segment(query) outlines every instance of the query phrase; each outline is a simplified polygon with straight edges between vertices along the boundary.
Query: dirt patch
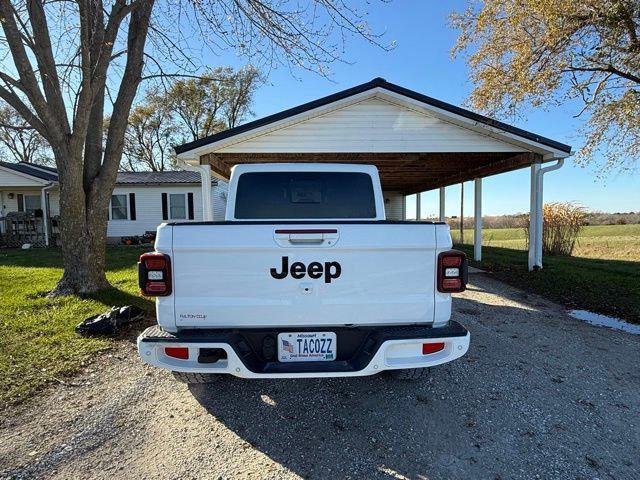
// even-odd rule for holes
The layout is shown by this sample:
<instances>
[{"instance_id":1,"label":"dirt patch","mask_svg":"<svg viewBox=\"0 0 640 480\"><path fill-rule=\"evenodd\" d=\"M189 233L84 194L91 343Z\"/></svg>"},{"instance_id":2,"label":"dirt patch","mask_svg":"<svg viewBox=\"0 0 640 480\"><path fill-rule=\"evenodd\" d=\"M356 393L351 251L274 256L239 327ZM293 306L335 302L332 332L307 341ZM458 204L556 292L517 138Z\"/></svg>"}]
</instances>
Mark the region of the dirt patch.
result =
<instances>
[{"instance_id":1,"label":"dirt patch","mask_svg":"<svg viewBox=\"0 0 640 480\"><path fill-rule=\"evenodd\" d=\"M472 276L473 288L455 299L456 318L468 327L472 334L470 352L458 361L434 368L429 379L416 383L395 381L383 375L352 379L273 380L252 381L223 377L217 384L190 388L175 382L169 373L145 366L137 360L134 344L123 340L112 352L101 357L68 385L55 386L28 403L6 410L0 423L0 478L296 478L510 478L635 478L640 467L640 400L639 337L584 324L567 316L562 308L535 295L524 300L521 292L485 276Z\"/></svg>"}]
</instances>

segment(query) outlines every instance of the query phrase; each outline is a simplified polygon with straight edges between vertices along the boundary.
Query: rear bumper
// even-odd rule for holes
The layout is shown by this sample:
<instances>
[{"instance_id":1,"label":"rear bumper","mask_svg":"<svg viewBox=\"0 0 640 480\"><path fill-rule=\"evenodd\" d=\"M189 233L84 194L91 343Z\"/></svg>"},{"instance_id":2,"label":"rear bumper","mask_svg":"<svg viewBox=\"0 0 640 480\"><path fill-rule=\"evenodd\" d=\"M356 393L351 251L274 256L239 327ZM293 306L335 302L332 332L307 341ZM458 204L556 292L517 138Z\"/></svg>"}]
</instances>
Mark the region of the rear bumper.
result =
<instances>
[{"instance_id":1,"label":"rear bumper","mask_svg":"<svg viewBox=\"0 0 640 480\"><path fill-rule=\"evenodd\" d=\"M155 326L144 331L137 340L139 354L145 363L174 371L200 373L223 373L245 378L296 378L358 376L370 375L386 370L430 367L451 361L464 355L469 348L470 333L459 323L451 321L447 325L437 328L421 326L358 327L322 328L241 329L227 330L192 330L171 334ZM301 362L281 363L262 347L267 337L276 338L279 332L292 331L334 331L337 335L338 350L336 360L327 362ZM212 363L202 363L198 361L201 349L224 349L227 357ZM190 359L182 360L167 356L164 351L164 347L188 347ZM428 355L422 355L422 343L444 342L444 349Z\"/></svg>"}]
</instances>

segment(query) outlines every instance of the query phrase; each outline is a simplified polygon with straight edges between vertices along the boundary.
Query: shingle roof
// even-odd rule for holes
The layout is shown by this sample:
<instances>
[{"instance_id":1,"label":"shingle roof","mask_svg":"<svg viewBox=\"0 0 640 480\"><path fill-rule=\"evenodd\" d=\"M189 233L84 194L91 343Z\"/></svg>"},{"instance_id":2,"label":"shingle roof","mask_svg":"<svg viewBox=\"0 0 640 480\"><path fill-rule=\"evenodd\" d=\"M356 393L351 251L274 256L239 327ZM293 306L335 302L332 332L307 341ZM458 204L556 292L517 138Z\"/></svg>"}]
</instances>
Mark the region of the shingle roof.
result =
<instances>
[{"instance_id":1,"label":"shingle roof","mask_svg":"<svg viewBox=\"0 0 640 480\"><path fill-rule=\"evenodd\" d=\"M146 171L144 172L119 172L117 177L116 184L123 185L173 184L200 184L200 173L189 171L178 171L150 172ZM47 181L58 182L58 175L55 168L38 165L36 166L22 162L18 163L11 163L0 161L0 166ZM211 183L216 183L215 178Z\"/></svg>"},{"instance_id":2,"label":"shingle roof","mask_svg":"<svg viewBox=\"0 0 640 480\"><path fill-rule=\"evenodd\" d=\"M190 171L165 171L163 172L119 172L117 177L116 184L175 184L200 183L201 178L199 173Z\"/></svg>"},{"instance_id":3,"label":"shingle roof","mask_svg":"<svg viewBox=\"0 0 640 480\"><path fill-rule=\"evenodd\" d=\"M39 165L31 164L29 164L35 168L42 169L46 170L50 172L58 174L57 173L57 168L44 165L37 164Z\"/></svg>"},{"instance_id":4,"label":"shingle roof","mask_svg":"<svg viewBox=\"0 0 640 480\"><path fill-rule=\"evenodd\" d=\"M200 147L279 121L376 88L382 88L426 104L501 130L570 154L570 146L542 136L504 123L431 97L386 81L385 79L377 77L370 81L316 100L256 120L173 148L177 154L193 150Z\"/></svg>"},{"instance_id":5,"label":"shingle roof","mask_svg":"<svg viewBox=\"0 0 640 480\"><path fill-rule=\"evenodd\" d=\"M44 180L56 182L58 181L57 171L49 167L35 166L24 162L16 163L11 163L0 161L0 166L7 168L11 170L35 177Z\"/></svg>"}]
</instances>

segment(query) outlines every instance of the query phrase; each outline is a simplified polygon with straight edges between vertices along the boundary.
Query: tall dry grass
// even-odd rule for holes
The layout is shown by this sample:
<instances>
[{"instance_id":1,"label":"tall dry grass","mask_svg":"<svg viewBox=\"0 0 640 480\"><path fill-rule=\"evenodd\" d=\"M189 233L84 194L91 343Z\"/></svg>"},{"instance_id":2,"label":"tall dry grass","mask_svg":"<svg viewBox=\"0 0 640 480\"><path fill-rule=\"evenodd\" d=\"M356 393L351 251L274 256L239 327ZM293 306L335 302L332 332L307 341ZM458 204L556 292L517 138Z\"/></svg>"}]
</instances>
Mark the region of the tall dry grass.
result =
<instances>
[{"instance_id":1,"label":"tall dry grass","mask_svg":"<svg viewBox=\"0 0 640 480\"><path fill-rule=\"evenodd\" d=\"M581 229L586 223L587 213L584 207L578 204L570 202L563 203L557 202L543 205L543 253L554 255L571 255L576 244ZM524 217L527 242L528 244L530 222L528 216Z\"/></svg>"}]
</instances>

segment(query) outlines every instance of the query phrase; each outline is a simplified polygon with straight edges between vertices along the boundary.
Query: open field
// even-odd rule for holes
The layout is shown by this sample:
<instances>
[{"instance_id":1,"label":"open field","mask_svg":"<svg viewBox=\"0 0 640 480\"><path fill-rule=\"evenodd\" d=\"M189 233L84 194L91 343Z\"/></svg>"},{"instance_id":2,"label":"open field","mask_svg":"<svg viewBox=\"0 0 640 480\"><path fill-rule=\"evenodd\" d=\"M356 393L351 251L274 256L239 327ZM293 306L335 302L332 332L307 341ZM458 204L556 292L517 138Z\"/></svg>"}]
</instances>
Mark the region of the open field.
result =
<instances>
[{"instance_id":1,"label":"open field","mask_svg":"<svg viewBox=\"0 0 640 480\"><path fill-rule=\"evenodd\" d=\"M75 325L87 317L105 311L113 305L135 304L146 309L152 309L152 303L138 295L135 264L142 250L138 248L118 247L107 250L108 277L114 288L88 298L69 297L53 299L45 298L46 293L52 289L62 274L60 251L56 249L0 250L0 365L0 403L18 400L31 394L39 387L52 381L63 382L64 377L80 369L92 353L110 348L112 340L105 338L82 338L74 332Z\"/></svg>"},{"instance_id":2,"label":"open field","mask_svg":"<svg viewBox=\"0 0 640 480\"><path fill-rule=\"evenodd\" d=\"M581 232L573 256L578 257L601 259L614 259L640 261L640 225L615 225L585 226ZM509 249L524 250L526 246L525 231L521 228L510 228L506 229L483 229L483 245ZM465 229L465 244L472 244L474 236L472 229ZM453 243L458 243L460 232L452 230Z\"/></svg>"}]
</instances>

